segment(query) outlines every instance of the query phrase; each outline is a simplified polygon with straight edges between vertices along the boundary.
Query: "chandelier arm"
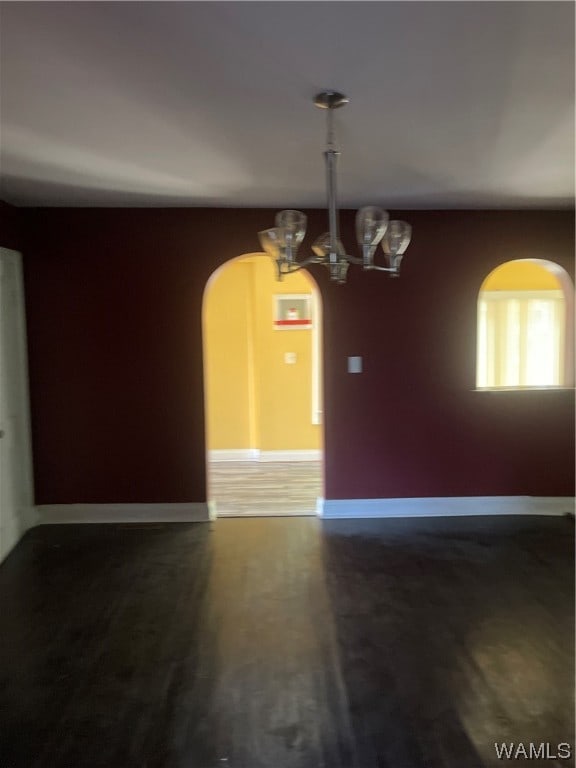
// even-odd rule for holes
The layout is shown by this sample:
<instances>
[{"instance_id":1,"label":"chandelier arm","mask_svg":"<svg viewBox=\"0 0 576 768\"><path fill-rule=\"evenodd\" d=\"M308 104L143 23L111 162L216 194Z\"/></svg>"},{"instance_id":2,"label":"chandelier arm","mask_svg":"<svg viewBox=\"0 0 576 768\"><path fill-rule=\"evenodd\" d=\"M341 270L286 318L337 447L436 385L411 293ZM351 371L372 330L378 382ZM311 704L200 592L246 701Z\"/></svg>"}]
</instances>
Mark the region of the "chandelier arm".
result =
<instances>
[{"instance_id":1,"label":"chandelier arm","mask_svg":"<svg viewBox=\"0 0 576 768\"><path fill-rule=\"evenodd\" d=\"M290 274L294 272L298 271L306 267L310 263L314 262L307 260L303 262L293 262L287 266L287 269L281 274Z\"/></svg>"},{"instance_id":2,"label":"chandelier arm","mask_svg":"<svg viewBox=\"0 0 576 768\"><path fill-rule=\"evenodd\" d=\"M312 256L299 262L294 262L290 265L289 272L297 271L304 268L312 264L322 263L322 261L315 256Z\"/></svg>"},{"instance_id":3,"label":"chandelier arm","mask_svg":"<svg viewBox=\"0 0 576 768\"><path fill-rule=\"evenodd\" d=\"M322 262L317 256L313 255L297 263L302 267L305 267L311 264L313 264L322 263Z\"/></svg>"},{"instance_id":4,"label":"chandelier arm","mask_svg":"<svg viewBox=\"0 0 576 768\"><path fill-rule=\"evenodd\" d=\"M391 273L396 273L396 274L400 271L396 268L392 267L389 268L376 265L372 265L364 267L367 270L373 270L386 272Z\"/></svg>"},{"instance_id":5,"label":"chandelier arm","mask_svg":"<svg viewBox=\"0 0 576 768\"><path fill-rule=\"evenodd\" d=\"M357 264L360 265L364 264L364 259L362 258L354 257L347 254L344 254L344 258L349 262L353 264Z\"/></svg>"}]
</instances>

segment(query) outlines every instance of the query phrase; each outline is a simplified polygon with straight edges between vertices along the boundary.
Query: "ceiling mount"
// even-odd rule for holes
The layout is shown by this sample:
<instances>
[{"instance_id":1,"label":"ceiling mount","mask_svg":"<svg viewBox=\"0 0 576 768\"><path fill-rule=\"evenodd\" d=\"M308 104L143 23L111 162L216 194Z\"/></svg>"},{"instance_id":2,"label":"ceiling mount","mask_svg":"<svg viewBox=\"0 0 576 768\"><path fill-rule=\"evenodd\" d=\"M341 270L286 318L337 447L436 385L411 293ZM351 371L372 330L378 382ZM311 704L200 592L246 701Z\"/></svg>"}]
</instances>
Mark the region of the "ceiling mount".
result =
<instances>
[{"instance_id":1,"label":"ceiling mount","mask_svg":"<svg viewBox=\"0 0 576 768\"><path fill-rule=\"evenodd\" d=\"M349 102L349 98L340 92L334 91L324 91L317 94L314 98L314 104L321 109L335 109L344 106Z\"/></svg>"}]
</instances>

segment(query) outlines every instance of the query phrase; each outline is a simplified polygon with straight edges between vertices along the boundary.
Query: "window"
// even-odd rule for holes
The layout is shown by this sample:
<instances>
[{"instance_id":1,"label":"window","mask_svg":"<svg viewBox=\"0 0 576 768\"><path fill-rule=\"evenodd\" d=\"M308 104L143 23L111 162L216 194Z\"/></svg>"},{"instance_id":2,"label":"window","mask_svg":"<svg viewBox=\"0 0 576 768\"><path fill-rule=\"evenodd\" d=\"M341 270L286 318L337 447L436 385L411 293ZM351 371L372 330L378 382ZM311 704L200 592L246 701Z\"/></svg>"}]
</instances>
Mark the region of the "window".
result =
<instances>
[{"instance_id":1,"label":"window","mask_svg":"<svg viewBox=\"0 0 576 768\"><path fill-rule=\"evenodd\" d=\"M477 388L510 388L560 386L569 384L567 373L568 322L565 283L559 279L557 265L539 260L516 260L502 265L492 272L483 283L478 300L477 375Z\"/></svg>"}]
</instances>

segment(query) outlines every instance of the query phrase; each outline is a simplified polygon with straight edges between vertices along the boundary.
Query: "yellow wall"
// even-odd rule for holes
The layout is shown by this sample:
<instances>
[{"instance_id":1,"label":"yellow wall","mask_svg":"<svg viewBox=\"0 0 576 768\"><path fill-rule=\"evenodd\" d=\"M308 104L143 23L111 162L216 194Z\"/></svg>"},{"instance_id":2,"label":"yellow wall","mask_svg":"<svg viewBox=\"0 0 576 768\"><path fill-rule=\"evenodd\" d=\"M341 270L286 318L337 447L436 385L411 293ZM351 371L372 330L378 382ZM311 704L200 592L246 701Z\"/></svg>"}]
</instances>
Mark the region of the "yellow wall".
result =
<instances>
[{"instance_id":1,"label":"yellow wall","mask_svg":"<svg viewBox=\"0 0 576 768\"><path fill-rule=\"evenodd\" d=\"M304 273L289 275L281 282L276 281L273 263L268 256L252 255L229 263L219 270L207 288L204 307L204 345L207 418L207 445L210 450L256 448L264 451L316 449L321 447L322 427L312 423L312 331L303 329L286 331L275 330L273 326L274 295L284 293L312 293L312 283ZM296 364L287 364L284 358L286 352L296 353Z\"/></svg>"},{"instance_id":2,"label":"yellow wall","mask_svg":"<svg viewBox=\"0 0 576 768\"><path fill-rule=\"evenodd\" d=\"M481 290L491 291L506 290L559 290L561 287L557 277L544 267L532 261L526 260L515 260L503 264L495 269L486 279L482 285Z\"/></svg>"},{"instance_id":3,"label":"yellow wall","mask_svg":"<svg viewBox=\"0 0 576 768\"><path fill-rule=\"evenodd\" d=\"M207 439L209 447L226 448L250 447L250 379L248 362L250 358L250 336L248 332L247 317L251 285L251 265L235 262L229 267L218 272L207 287L204 308L204 371L206 395Z\"/></svg>"}]
</instances>

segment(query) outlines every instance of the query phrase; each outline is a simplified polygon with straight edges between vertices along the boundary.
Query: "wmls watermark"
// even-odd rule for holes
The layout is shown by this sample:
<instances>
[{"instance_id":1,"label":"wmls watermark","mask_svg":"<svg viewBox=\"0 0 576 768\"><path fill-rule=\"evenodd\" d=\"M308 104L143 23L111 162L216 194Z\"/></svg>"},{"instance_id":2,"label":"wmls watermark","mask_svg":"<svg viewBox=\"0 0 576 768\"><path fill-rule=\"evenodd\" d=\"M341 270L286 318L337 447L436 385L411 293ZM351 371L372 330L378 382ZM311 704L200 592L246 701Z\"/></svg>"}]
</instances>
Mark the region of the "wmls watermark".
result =
<instances>
[{"instance_id":1,"label":"wmls watermark","mask_svg":"<svg viewBox=\"0 0 576 768\"><path fill-rule=\"evenodd\" d=\"M533 760L535 759L566 760L571 758L573 750L571 744L565 742L557 744L553 744L546 742L535 743L531 742L511 742L507 743L494 743L496 754L498 759L503 760Z\"/></svg>"}]
</instances>

